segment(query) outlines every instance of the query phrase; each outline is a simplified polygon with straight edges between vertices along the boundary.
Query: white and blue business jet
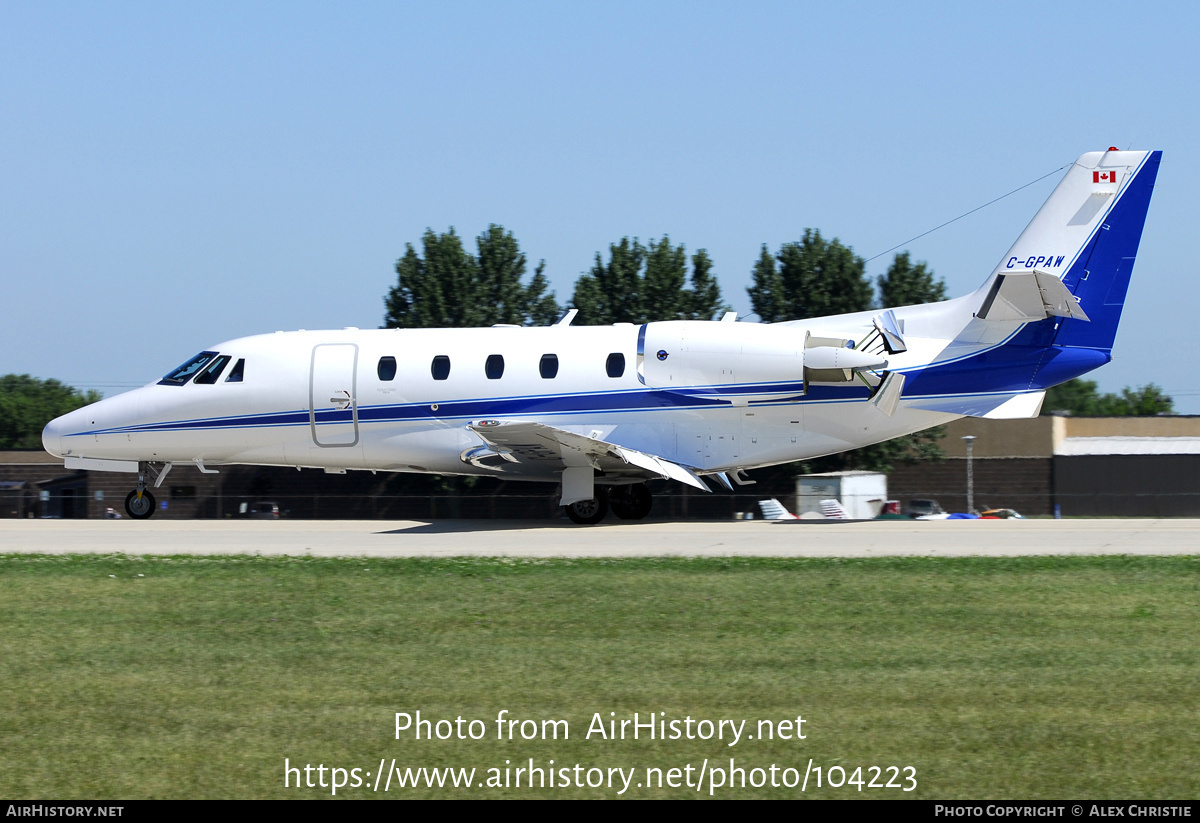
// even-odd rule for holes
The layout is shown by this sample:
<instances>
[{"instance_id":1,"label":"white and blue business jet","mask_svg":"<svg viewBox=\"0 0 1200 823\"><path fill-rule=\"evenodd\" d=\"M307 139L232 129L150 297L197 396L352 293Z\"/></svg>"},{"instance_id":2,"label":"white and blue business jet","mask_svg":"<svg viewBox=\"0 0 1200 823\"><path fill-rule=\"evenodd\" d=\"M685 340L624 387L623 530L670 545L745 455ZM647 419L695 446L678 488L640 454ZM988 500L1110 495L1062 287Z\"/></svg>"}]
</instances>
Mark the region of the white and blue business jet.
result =
<instances>
[{"instance_id":1,"label":"white and blue business jet","mask_svg":"<svg viewBox=\"0 0 1200 823\"><path fill-rule=\"evenodd\" d=\"M1110 149L1080 156L990 276L975 293L945 302L770 324L711 321L672 321L593 327L572 326L573 311L551 327L310 331L280 332L232 340L206 349L155 383L61 416L45 426L43 446L70 468L136 473L125 507L135 519L153 515L155 489L173 468L188 463L203 473L230 464L491 476L557 483L568 515L578 523L596 523L611 509L621 519L645 518L651 507L650 479L670 478L701 489L747 482L746 469L827 455L900 436L961 417L1018 418L1038 415L1046 389L1108 363L1162 153Z\"/></svg>"}]
</instances>

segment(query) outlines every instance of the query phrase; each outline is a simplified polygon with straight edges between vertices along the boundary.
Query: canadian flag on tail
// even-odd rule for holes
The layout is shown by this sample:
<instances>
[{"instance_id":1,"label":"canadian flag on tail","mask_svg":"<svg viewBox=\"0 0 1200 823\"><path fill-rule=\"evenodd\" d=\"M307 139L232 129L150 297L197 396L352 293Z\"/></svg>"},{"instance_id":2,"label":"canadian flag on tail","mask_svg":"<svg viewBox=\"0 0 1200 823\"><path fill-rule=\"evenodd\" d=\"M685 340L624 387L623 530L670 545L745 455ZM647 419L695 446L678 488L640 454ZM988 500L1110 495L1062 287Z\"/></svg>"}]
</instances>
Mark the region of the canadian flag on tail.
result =
<instances>
[{"instance_id":1,"label":"canadian flag on tail","mask_svg":"<svg viewBox=\"0 0 1200 823\"><path fill-rule=\"evenodd\" d=\"M1093 183L1113 183L1117 182L1117 172L1112 170L1107 171L1093 171Z\"/></svg>"}]
</instances>

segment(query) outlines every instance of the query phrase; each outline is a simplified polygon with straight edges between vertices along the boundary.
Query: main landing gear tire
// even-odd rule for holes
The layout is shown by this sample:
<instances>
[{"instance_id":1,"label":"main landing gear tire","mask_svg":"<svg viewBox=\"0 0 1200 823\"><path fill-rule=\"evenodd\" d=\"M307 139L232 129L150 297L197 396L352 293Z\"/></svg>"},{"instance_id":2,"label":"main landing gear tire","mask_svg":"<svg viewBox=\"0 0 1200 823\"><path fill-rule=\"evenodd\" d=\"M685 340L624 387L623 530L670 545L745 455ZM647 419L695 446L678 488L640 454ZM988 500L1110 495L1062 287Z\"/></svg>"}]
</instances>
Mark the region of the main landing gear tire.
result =
<instances>
[{"instance_id":1,"label":"main landing gear tire","mask_svg":"<svg viewBox=\"0 0 1200 823\"><path fill-rule=\"evenodd\" d=\"M652 506L652 494L644 483L637 483L628 485L614 486L609 491L609 503L613 512L618 518L628 520L642 520L649 514Z\"/></svg>"},{"instance_id":2,"label":"main landing gear tire","mask_svg":"<svg viewBox=\"0 0 1200 823\"><path fill-rule=\"evenodd\" d=\"M125 500L125 509L129 516L135 519L145 519L149 518L154 514L156 502L154 496L147 490L143 491L139 500L138 493L136 490L129 493Z\"/></svg>"},{"instance_id":3,"label":"main landing gear tire","mask_svg":"<svg viewBox=\"0 0 1200 823\"><path fill-rule=\"evenodd\" d=\"M594 499L577 502L564 507L567 515L573 522L583 525L589 525L599 523L607 513L608 505L603 495L599 493Z\"/></svg>"}]
</instances>

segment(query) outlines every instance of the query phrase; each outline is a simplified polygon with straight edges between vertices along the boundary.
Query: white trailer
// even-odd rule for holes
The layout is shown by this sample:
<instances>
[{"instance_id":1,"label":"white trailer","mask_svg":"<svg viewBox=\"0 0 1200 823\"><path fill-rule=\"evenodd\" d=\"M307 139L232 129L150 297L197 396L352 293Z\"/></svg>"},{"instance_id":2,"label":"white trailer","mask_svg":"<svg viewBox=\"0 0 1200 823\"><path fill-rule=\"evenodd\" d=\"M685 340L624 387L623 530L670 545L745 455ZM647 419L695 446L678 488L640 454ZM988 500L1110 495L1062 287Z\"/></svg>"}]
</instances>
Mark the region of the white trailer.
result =
<instances>
[{"instance_id":1,"label":"white trailer","mask_svg":"<svg viewBox=\"0 0 1200 823\"><path fill-rule=\"evenodd\" d=\"M872 519L879 516L887 499L887 476L881 473L862 471L843 471L830 473L803 475L796 478L796 505L795 512L799 515L812 512L821 514L821 500L835 499L839 501L850 519Z\"/></svg>"}]
</instances>

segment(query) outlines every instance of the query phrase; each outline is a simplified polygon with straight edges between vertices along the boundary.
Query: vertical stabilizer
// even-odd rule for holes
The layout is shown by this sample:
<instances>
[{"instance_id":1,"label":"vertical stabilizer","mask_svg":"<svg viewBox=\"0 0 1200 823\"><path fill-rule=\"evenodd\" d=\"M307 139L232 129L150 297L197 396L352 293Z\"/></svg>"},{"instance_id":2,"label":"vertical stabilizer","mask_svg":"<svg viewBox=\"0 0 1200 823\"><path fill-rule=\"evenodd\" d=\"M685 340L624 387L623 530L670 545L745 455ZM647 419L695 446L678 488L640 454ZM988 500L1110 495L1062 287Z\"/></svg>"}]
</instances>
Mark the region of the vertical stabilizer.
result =
<instances>
[{"instance_id":1,"label":"vertical stabilizer","mask_svg":"<svg viewBox=\"0 0 1200 823\"><path fill-rule=\"evenodd\" d=\"M990 298L998 289L1008 275L1033 274L1041 281L1048 275L1058 278L1077 301L1082 313L1077 316L1068 311L1063 319L1042 330L1042 344L1111 352L1161 157L1161 152L1111 150L1084 154L1071 167L1055 190L997 267L985 287Z\"/></svg>"},{"instance_id":2,"label":"vertical stabilizer","mask_svg":"<svg viewBox=\"0 0 1200 823\"><path fill-rule=\"evenodd\" d=\"M905 399L920 398L918 408L975 416L1020 416L1026 411L1035 415L1042 391L1109 363L1162 152L1109 150L1082 155L1069 170L981 288L963 303L971 307L971 319L961 328L943 359L919 370L906 370ZM1008 407L1005 394L1029 395L1029 401ZM942 304L958 309L958 300Z\"/></svg>"}]
</instances>

